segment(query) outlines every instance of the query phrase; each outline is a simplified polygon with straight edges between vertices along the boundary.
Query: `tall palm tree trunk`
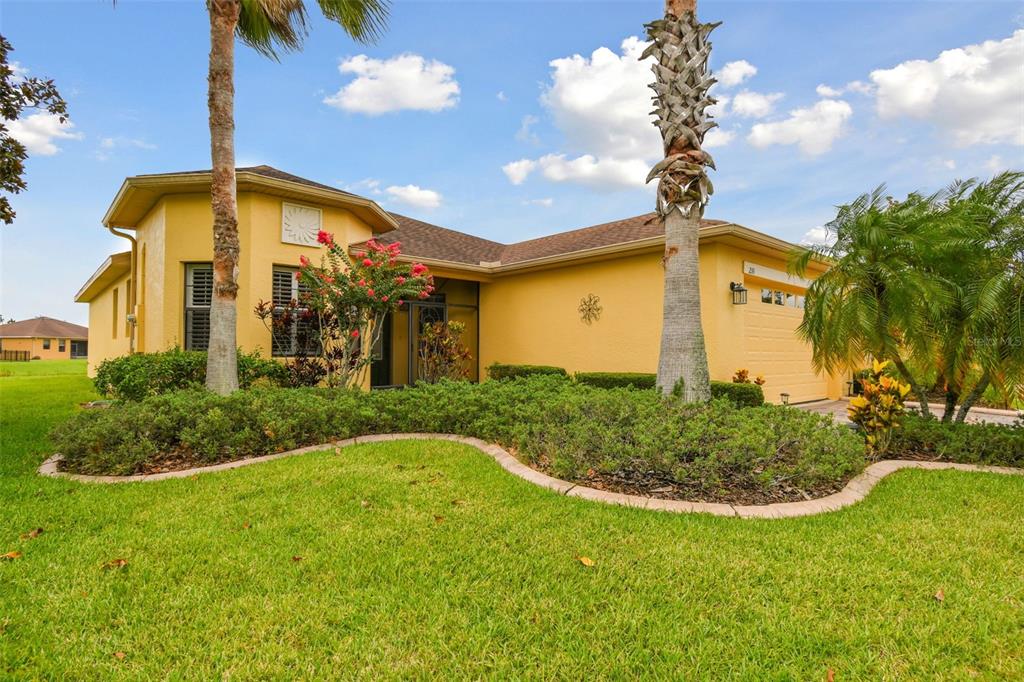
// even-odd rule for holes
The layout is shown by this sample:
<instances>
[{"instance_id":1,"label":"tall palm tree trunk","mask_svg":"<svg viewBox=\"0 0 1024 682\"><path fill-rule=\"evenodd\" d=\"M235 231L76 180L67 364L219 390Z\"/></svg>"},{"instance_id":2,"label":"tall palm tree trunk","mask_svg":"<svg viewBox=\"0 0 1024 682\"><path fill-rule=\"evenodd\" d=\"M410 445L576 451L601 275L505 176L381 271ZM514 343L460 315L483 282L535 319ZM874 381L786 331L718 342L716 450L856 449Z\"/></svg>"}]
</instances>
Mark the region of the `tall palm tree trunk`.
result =
<instances>
[{"instance_id":1,"label":"tall palm tree trunk","mask_svg":"<svg viewBox=\"0 0 1024 682\"><path fill-rule=\"evenodd\" d=\"M701 322L698 241L699 226L704 207L713 189L704 166L714 167L713 159L700 148L705 133L717 124L705 120L704 109L715 102L707 93L714 81L706 68L711 46L706 37L719 24L699 24L696 19L696 0L666 0L664 18L646 25L651 44L642 57L655 56L654 111L663 140L664 159L653 168L647 182L659 178L657 208L665 229L663 322L657 381L658 389L668 395L679 385L684 401L693 402L710 400L709 370Z\"/></svg>"},{"instance_id":2,"label":"tall palm tree trunk","mask_svg":"<svg viewBox=\"0 0 1024 682\"><path fill-rule=\"evenodd\" d=\"M211 46L209 58L208 92L209 125L211 137L212 174L211 189L213 220L213 292L210 311L210 325L206 385L209 390L225 395L238 389L237 357L236 351L237 283L239 251L234 144L234 119L233 115L234 93L234 38L240 12L239 0L208 0Z\"/></svg>"}]
</instances>

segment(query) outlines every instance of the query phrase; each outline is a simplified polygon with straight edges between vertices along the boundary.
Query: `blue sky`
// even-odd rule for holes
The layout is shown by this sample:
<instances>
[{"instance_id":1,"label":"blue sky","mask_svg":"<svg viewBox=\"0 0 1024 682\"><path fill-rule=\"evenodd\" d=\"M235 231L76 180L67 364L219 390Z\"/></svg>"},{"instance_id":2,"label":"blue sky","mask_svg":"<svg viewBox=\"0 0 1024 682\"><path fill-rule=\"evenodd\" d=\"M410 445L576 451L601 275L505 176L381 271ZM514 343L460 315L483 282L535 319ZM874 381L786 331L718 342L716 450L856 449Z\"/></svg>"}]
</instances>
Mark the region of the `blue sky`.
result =
<instances>
[{"instance_id":1,"label":"blue sky","mask_svg":"<svg viewBox=\"0 0 1024 682\"><path fill-rule=\"evenodd\" d=\"M237 157L240 165L261 163L370 196L389 209L500 241L515 241L647 212L653 208L653 192L635 179L659 154L656 134L646 125L645 67L635 60L643 23L660 15L660 2L395 2L388 32L376 46L355 45L336 26L315 19L304 51L274 62L238 45L236 86ZM1024 13L1015 2L738 2L701 0L700 18L725 23L713 33L712 67L720 74L720 132L711 149L719 166L707 217L730 220L795 242L819 236L815 230L832 217L835 206L886 181L894 194L939 187L956 178L988 175L1003 168L1024 168ZM4 2L0 6L0 28L16 49L11 58L31 75L53 78L68 100L73 128L61 129L27 116L14 129L31 141L27 192L13 198L18 220L1 231L0 314L18 319L42 314L85 323L86 306L73 303L74 293L109 253L125 247L102 228L99 221L125 175L209 167L206 103L207 18L201 2Z\"/></svg>"}]
</instances>

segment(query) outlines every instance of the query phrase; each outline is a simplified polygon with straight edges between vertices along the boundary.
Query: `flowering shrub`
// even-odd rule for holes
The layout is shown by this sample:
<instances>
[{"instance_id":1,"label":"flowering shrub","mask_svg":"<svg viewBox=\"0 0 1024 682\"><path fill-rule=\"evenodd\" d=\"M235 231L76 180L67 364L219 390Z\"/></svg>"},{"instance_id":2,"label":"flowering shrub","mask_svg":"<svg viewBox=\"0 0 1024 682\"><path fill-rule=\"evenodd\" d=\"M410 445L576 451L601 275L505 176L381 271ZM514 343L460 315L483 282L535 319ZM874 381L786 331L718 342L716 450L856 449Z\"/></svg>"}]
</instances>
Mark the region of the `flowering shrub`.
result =
<instances>
[{"instance_id":1,"label":"flowering shrub","mask_svg":"<svg viewBox=\"0 0 1024 682\"><path fill-rule=\"evenodd\" d=\"M904 400L911 389L909 385L884 374L884 370L891 363L874 361L871 374L862 380L862 394L851 398L848 413L850 420L861 427L864 431L869 456L876 458L883 456L889 449L894 429L898 428L904 411Z\"/></svg>"},{"instance_id":2,"label":"flowering shrub","mask_svg":"<svg viewBox=\"0 0 1024 682\"><path fill-rule=\"evenodd\" d=\"M312 378L323 379L328 386L355 386L361 383L366 368L373 360L369 348L379 341L385 316L410 300L427 298L433 290L433 279L425 265L399 263L400 247L398 242L386 245L372 239L366 242L366 252L354 259L349 256L344 245L336 243L330 233L319 231L318 242L327 248L321 264L316 267L303 255L297 277L301 295L284 306L261 301L255 311L275 336L288 335L285 346L296 350L291 364L302 365L307 382ZM319 377L309 366L315 364L321 371Z\"/></svg>"},{"instance_id":3,"label":"flowering shrub","mask_svg":"<svg viewBox=\"0 0 1024 682\"><path fill-rule=\"evenodd\" d=\"M459 380L468 378L469 372L466 364L471 358L470 352L461 341L461 336L465 329L465 324L460 322L436 322L425 326L420 335L419 354L419 379L428 383L436 383L443 379Z\"/></svg>"},{"instance_id":4,"label":"flowering shrub","mask_svg":"<svg viewBox=\"0 0 1024 682\"><path fill-rule=\"evenodd\" d=\"M751 383L749 376L749 371L744 368L736 370L732 379L732 383L743 384L747 384ZM753 381L753 383L759 386L763 386L766 382L766 381L763 375L757 375Z\"/></svg>"}]
</instances>

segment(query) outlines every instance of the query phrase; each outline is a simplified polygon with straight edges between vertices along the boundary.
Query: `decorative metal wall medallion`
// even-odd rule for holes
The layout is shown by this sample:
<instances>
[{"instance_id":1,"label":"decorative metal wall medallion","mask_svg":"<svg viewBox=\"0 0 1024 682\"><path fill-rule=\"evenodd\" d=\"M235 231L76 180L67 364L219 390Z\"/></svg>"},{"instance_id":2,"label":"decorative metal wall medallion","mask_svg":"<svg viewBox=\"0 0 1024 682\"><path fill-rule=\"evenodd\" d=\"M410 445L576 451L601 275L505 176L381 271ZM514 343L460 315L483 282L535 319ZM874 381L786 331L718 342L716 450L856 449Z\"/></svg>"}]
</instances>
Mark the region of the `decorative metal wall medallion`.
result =
<instances>
[{"instance_id":1,"label":"decorative metal wall medallion","mask_svg":"<svg viewBox=\"0 0 1024 682\"><path fill-rule=\"evenodd\" d=\"M591 293L582 299L579 305L578 310L581 320L585 323L589 325L600 319L603 308L600 303L599 297Z\"/></svg>"}]
</instances>

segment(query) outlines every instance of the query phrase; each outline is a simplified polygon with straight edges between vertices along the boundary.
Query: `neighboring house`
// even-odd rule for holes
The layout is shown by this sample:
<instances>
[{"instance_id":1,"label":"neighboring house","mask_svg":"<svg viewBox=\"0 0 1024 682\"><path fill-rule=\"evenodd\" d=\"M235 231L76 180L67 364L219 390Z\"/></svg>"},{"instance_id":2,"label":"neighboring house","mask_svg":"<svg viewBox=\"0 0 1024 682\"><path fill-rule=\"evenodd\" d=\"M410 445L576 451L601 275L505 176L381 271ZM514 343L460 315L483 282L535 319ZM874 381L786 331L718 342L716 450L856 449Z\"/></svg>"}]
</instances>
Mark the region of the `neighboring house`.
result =
<instances>
[{"instance_id":1,"label":"neighboring house","mask_svg":"<svg viewBox=\"0 0 1024 682\"><path fill-rule=\"evenodd\" d=\"M371 373L372 386L408 383L417 377L417 336L424 323L441 318L466 322L464 341L474 355L471 377L478 380L492 362L557 365L571 371L656 371L662 312L664 234L660 222L651 214L506 245L387 212L371 200L264 166L237 170L240 249L237 341L242 348L286 356L292 349L273 346L270 333L252 311L260 300L284 302L297 294L294 274L302 254L319 263L318 230L326 230L356 251L367 238L402 242L403 258L428 264L435 277L436 291L429 299L409 304L389 318ZM204 350L208 337L212 249L209 171L127 177L102 221L107 228L131 231L132 250L110 256L77 294L76 301L90 303L90 373L101 360L134 351L157 351L177 346ZM765 396L776 403L785 392L792 403L840 395L843 379L815 375L809 347L796 337L807 281L786 274L786 259L792 244L735 224L707 219L700 234L702 315L712 378L728 381L738 367L766 376ZM812 263L812 276L825 268Z\"/></svg>"},{"instance_id":2,"label":"neighboring house","mask_svg":"<svg viewBox=\"0 0 1024 682\"><path fill-rule=\"evenodd\" d=\"M88 339L89 331L86 327L68 322L47 317L37 317L27 320L0 324L0 359L6 360L25 359L39 359L44 360L55 359L86 358L88 353Z\"/></svg>"}]
</instances>

